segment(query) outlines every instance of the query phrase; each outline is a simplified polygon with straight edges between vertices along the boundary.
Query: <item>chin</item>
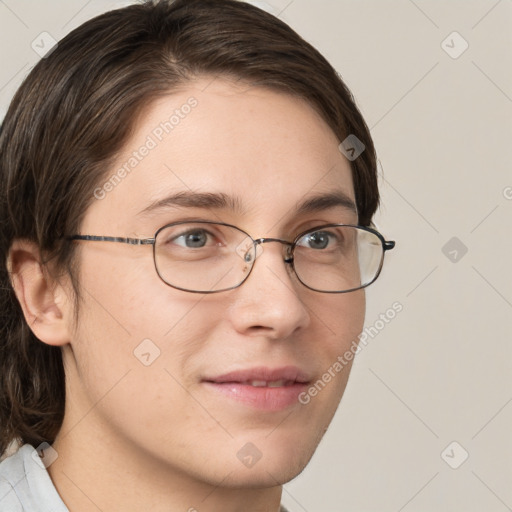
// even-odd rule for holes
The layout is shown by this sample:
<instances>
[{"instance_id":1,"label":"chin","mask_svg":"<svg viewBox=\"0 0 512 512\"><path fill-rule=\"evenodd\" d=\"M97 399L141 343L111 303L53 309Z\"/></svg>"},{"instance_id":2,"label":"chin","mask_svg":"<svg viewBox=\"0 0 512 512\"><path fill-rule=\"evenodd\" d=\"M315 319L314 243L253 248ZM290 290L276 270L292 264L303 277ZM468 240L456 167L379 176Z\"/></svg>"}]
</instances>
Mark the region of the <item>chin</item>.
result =
<instances>
[{"instance_id":1,"label":"chin","mask_svg":"<svg viewBox=\"0 0 512 512\"><path fill-rule=\"evenodd\" d=\"M293 479L301 473L305 468L313 453L304 456L303 460L299 461L295 458L278 460L277 459L264 461L263 458L251 467L235 466L227 479L223 482L223 486L235 489L247 488L267 488L282 485Z\"/></svg>"},{"instance_id":2,"label":"chin","mask_svg":"<svg viewBox=\"0 0 512 512\"><path fill-rule=\"evenodd\" d=\"M322 434L312 436L311 431L303 433L299 436L284 429L279 433L275 432L269 435L267 431L265 436L251 438L247 436L236 439L236 461L231 460L225 467L231 467L231 473L229 477L229 482L224 482L230 487L258 488L265 487L271 487L285 484L300 474L308 464L316 449L325 429L321 429Z\"/></svg>"}]
</instances>

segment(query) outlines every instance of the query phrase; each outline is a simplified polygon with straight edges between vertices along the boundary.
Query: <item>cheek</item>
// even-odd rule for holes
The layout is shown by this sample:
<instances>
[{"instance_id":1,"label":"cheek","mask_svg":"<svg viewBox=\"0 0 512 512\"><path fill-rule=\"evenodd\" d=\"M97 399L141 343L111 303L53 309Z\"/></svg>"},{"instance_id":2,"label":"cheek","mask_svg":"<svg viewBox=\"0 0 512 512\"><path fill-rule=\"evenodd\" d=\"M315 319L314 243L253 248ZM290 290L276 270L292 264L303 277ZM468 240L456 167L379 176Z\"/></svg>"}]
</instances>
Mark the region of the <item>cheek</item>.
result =
<instances>
[{"instance_id":1,"label":"cheek","mask_svg":"<svg viewBox=\"0 0 512 512\"><path fill-rule=\"evenodd\" d=\"M322 418L320 423L329 422L336 409L345 389L354 359L353 355L357 349L358 340L364 326L365 310L365 290L359 290L351 293L330 296L326 295L318 299L313 310L318 327L317 333L324 333L318 337L314 354L310 353L310 357L316 357L318 362L317 368L319 380L308 391L305 401L314 403L313 408L317 408L319 418Z\"/></svg>"},{"instance_id":2,"label":"cheek","mask_svg":"<svg viewBox=\"0 0 512 512\"><path fill-rule=\"evenodd\" d=\"M221 314L219 303L205 301L202 295L188 294L172 289L159 279L152 265L147 265L141 261L135 265L123 266L123 259L113 266L111 258L102 261L98 259L83 265L81 275L83 301L80 311L80 319L72 342L76 372L70 371L75 396L83 396L85 411L94 403L98 415L117 430L134 439L152 428L159 439L174 425L184 421L187 416L201 417L207 425L208 418L197 407L184 390L193 374L190 370L196 355L205 344Z\"/></svg>"},{"instance_id":3,"label":"cheek","mask_svg":"<svg viewBox=\"0 0 512 512\"><path fill-rule=\"evenodd\" d=\"M336 295L323 295L319 297L311 307L315 321L319 324L319 328L323 328L326 336L318 345L324 347L324 352L332 358L342 354L352 345L353 341L357 341L364 324L366 303L364 290L357 290L359 291Z\"/></svg>"},{"instance_id":4,"label":"cheek","mask_svg":"<svg viewBox=\"0 0 512 512\"><path fill-rule=\"evenodd\" d=\"M87 258L81 269L83 303L80 309L80 320L74 344L78 364L84 366L84 374L95 373L101 376L101 371L108 366L108 373L119 376L129 369L138 369L146 363L158 362L162 366L175 372L185 373L187 362L200 348L211 333L220 318L222 307L221 301L206 301L203 295L186 293L172 288L162 282L155 271L150 251L142 256L135 253L132 259L124 256L119 258L107 257ZM122 248L130 251L130 247Z\"/></svg>"},{"instance_id":5,"label":"cheek","mask_svg":"<svg viewBox=\"0 0 512 512\"><path fill-rule=\"evenodd\" d=\"M186 319L188 314L201 299L200 295L188 294L172 288L163 283L156 273L150 248L135 248L122 246L108 255L89 255L83 265L81 279L85 291L84 296L86 304L84 309L90 317L88 327L101 326L101 331L121 332L135 340L153 336L159 339L167 336L174 327Z\"/></svg>"}]
</instances>

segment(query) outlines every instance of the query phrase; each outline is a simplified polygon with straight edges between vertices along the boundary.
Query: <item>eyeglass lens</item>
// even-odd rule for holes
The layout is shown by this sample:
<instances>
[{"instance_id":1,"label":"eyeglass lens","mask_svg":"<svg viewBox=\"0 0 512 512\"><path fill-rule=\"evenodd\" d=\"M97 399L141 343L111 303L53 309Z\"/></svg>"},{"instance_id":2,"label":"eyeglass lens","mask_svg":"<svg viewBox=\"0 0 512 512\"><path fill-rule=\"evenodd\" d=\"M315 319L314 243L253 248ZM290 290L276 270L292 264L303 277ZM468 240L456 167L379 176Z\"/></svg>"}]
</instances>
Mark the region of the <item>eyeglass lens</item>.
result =
<instances>
[{"instance_id":1,"label":"eyeglass lens","mask_svg":"<svg viewBox=\"0 0 512 512\"><path fill-rule=\"evenodd\" d=\"M236 287L246 279L263 247L238 228L222 224L201 222L170 224L159 231L154 245L155 265L158 273L165 282L174 287L190 291L205 292L221 291ZM316 228L301 236L295 243L293 251L293 266L298 278L304 285L317 291L332 292L343 292L367 286L376 278L382 265L383 253L382 240L374 233L358 227L339 225L330 225Z\"/></svg>"}]
</instances>

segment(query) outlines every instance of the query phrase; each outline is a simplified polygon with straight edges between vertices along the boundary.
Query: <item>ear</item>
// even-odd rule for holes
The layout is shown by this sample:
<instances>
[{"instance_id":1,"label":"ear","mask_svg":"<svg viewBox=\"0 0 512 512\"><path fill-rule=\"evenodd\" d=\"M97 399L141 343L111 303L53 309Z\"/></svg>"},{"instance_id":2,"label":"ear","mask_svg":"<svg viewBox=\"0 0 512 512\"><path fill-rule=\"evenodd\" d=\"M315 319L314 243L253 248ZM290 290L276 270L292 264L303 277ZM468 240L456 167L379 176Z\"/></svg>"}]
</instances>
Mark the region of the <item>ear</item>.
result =
<instances>
[{"instance_id":1,"label":"ear","mask_svg":"<svg viewBox=\"0 0 512 512\"><path fill-rule=\"evenodd\" d=\"M49 272L41 263L41 257L39 248L35 242L24 240L15 240L11 245L8 256L7 265L11 278L11 282L26 319L28 325L36 337L49 345L58 346L64 345L70 341L70 336L68 325L71 304L64 288L58 282L51 278Z\"/></svg>"}]
</instances>

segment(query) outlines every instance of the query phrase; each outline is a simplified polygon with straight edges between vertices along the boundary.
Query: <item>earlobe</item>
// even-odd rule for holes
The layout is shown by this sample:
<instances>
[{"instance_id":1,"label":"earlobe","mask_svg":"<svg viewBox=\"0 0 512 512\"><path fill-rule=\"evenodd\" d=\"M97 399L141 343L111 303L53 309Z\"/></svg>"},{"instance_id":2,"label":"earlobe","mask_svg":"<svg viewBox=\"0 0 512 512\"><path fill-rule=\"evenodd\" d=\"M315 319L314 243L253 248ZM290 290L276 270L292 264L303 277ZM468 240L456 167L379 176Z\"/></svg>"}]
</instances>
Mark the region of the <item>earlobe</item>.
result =
<instances>
[{"instance_id":1,"label":"earlobe","mask_svg":"<svg viewBox=\"0 0 512 512\"><path fill-rule=\"evenodd\" d=\"M51 278L48 271L43 268L39 249L36 243L24 240L15 240L10 247L7 264L13 288L22 309L26 322L36 337L43 342L55 346L60 346L69 342L70 338L66 320L67 304L67 296L62 286Z\"/></svg>"}]
</instances>

